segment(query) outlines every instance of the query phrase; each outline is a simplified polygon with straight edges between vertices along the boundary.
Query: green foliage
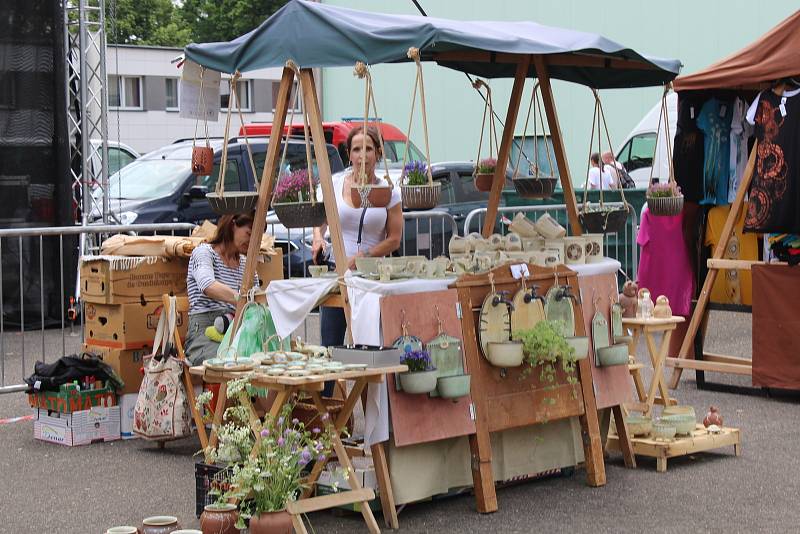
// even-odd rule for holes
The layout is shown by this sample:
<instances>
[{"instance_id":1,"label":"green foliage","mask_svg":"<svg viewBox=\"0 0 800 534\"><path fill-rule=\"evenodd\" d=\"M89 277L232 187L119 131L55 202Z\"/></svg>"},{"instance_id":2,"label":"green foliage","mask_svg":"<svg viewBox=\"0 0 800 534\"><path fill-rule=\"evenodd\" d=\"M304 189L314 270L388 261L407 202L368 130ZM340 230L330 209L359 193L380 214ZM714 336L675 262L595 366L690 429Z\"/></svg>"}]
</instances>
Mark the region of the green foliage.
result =
<instances>
[{"instance_id":1,"label":"green foliage","mask_svg":"<svg viewBox=\"0 0 800 534\"><path fill-rule=\"evenodd\" d=\"M556 365L560 360L562 368L567 374L567 382L572 385L576 384L577 380L574 375L577 358L574 348L568 344L563 333L565 327L561 322L544 320L539 322L531 329L514 331L513 339L522 341L525 361L529 365L522 372L523 377L528 377L535 367L540 367L540 378L543 383L554 385L556 377Z\"/></svg>"},{"instance_id":2,"label":"green foliage","mask_svg":"<svg viewBox=\"0 0 800 534\"><path fill-rule=\"evenodd\" d=\"M182 5L178 10L181 18L186 27L190 28L192 33L192 41L197 43L224 41L229 41L254 29L285 4L287 0L183 0Z\"/></svg>"}]
</instances>

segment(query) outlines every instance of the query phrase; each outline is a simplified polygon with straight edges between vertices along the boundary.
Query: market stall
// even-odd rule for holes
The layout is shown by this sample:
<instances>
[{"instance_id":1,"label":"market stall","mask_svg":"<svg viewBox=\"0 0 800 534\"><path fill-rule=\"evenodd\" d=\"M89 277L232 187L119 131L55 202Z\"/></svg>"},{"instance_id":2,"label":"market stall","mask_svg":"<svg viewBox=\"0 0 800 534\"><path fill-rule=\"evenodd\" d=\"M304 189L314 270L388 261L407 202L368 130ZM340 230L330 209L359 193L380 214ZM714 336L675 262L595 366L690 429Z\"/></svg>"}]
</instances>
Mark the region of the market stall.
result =
<instances>
[{"instance_id":1,"label":"market stall","mask_svg":"<svg viewBox=\"0 0 800 534\"><path fill-rule=\"evenodd\" d=\"M514 465L510 455L504 474L577 464L581 451L586 461L588 484L595 486L606 484L597 412L598 406L619 408L629 387L626 365L603 370L587 345L588 331L583 305L592 305L592 322L604 330L616 288L614 263L609 270L592 266L599 281L588 291L573 268L556 265L566 258L563 250L547 269L533 264L531 256L476 269L476 273L450 278L432 262L425 267L426 280L421 280L418 266L411 270L406 259L403 270L412 273L411 280L392 282L389 269L381 273L381 280L366 280L347 272L346 262L336 262L337 276L303 290L293 280L271 284L267 296L280 334L290 333L295 321L338 288L336 304L345 307L353 342L387 346L404 330L401 309L411 308L402 297L417 298L412 321L423 337L448 336L439 370L449 371L438 379L471 375L473 382L455 403L414 393L406 383L399 394L395 380L369 386L366 442L373 445L373 456L383 458L383 444L389 437L389 411L395 433L392 452L469 436L471 461L461 454L461 466L470 466L479 512L497 511L493 467L500 457L490 442L494 435L549 421L554 444L566 444L549 465ZM187 46L186 59L205 68L232 74L265 67L284 67L264 171L259 187L255 218L242 291L246 292L254 270L253 255L275 184L281 134L290 104L292 84L299 78L304 110L320 180L325 213L336 258L346 257L312 71L313 67L356 66L356 75L366 80L366 117L374 105L368 65L415 60L420 81L421 62L431 62L478 76L515 78L490 182L491 192L482 238L491 236L526 78L537 78L574 237L582 234L581 215L574 195L550 83L551 77L583 84L595 89L659 85L675 78L680 62L649 58L599 36L524 22L473 22L368 13L296 0L289 3L257 29L231 42ZM511 340L510 321L499 329L496 315L506 309L501 291L521 290L524 298L526 282L549 288L553 314L568 320L580 357L539 376L540 367L531 362L535 375L522 382L511 364L486 362L491 353L513 351L522 356L521 341ZM429 412L447 414L447 425L422 423L411 428L401 415L412 411L421 419ZM379 476L384 512L391 527L397 525L387 477ZM391 482L396 494L405 493L404 503L421 497ZM587 242L580 241L569 257L582 259ZM365 202L376 187L360 185L360 202ZM538 319L528 316L525 325L543 324L544 311ZM594 338L594 347L612 348L600 338ZM451 342L461 344L464 350L447 352ZM490 305L482 312L479 304L488 294ZM480 332L483 319L496 325ZM588 247L596 253L602 249L602 242ZM420 455L441 456L429 449ZM292 293L298 301L288 303ZM303 40L296 38L302 27ZM485 344L499 345L496 351Z\"/></svg>"},{"instance_id":2,"label":"market stall","mask_svg":"<svg viewBox=\"0 0 800 534\"><path fill-rule=\"evenodd\" d=\"M678 131L675 138L675 174L687 200L684 214L691 239L714 247L710 258L703 255L698 263L699 279L704 280L677 358L667 358L668 365L675 367L669 386L677 387L683 369L696 369L698 384L705 384L705 371L751 375L755 386L800 389L800 372L796 362L797 346L794 333L799 316L793 296L800 285L800 278L790 269L771 263L776 259L792 262L800 242L795 235L800 233L797 206L800 196L797 156L798 76L800 72L800 12L796 12L751 45L700 72L677 78L673 86L678 93ZM703 342L708 310L751 311L753 315L753 351L751 360L704 351Z\"/></svg>"}]
</instances>

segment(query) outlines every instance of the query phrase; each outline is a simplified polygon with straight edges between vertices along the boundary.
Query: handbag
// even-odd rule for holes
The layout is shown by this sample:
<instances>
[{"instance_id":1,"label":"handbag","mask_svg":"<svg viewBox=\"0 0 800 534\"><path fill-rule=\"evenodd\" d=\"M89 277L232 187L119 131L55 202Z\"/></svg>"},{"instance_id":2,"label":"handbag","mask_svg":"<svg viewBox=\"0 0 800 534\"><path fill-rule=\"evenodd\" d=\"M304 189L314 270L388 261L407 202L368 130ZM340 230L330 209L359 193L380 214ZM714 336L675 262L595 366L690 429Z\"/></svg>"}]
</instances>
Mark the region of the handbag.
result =
<instances>
[{"instance_id":1,"label":"handbag","mask_svg":"<svg viewBox=\"0 0 800 534\"><path fill-rule=\"evenodd\" d=\"M170 307L164 307L160 315L155 337L153 351L146 366L144 378L140 388L134 411L133 432L146 439L160 441L183 438L191 435L191 409L185 385L182 379L184 365L178 358L171 337L175 331L176 315L176 297L170 297Z\"/></svg>"}]
</instances>

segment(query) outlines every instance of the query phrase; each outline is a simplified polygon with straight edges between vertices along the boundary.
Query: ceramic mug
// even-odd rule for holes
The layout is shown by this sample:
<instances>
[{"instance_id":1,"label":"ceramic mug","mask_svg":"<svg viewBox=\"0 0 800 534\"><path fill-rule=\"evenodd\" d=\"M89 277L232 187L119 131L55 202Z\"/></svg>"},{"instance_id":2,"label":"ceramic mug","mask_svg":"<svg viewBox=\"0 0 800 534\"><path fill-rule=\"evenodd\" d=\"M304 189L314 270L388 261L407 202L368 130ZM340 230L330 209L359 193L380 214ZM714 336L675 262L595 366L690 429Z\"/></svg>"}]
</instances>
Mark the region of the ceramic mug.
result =
<instances>
[{"instance_id":1,"label":"ceramic mug","mask_svg":"<svg viewBox=\"0 0 800 534\"><path fill-rule=\"evenodd\" d=\"M565 262L565 241L562 239L547 239L544 243L544 250L554 250L558 252L559 259L563 262Z\"/></svg>"},{"instance_id":2,"label":"ceramic mug","mask_svg":"<svg viewBox=\"0 0 800 534\"><path fill-rule=\"evenodd\" d=\"M585 259L586 263L594 263L602 261L604 252L603 249L603 234L585 234L581 236L585 239Z\"/></svg>"},{"instance_id":3,"label":"ceramic mug","mask_svg":"<svg viewBox=\"0 0 800 534\"><path fill-rule=\"evenodd\" d=\"M572 236L564 238L565 262L568 265L583 264L586 262L585 251L585 244L586 240L580 236Z\"/></svg>"},{"instance_id":4,"label":"ceramic mug","mask_svg":"<svg viewBox=\"0 0 800 534\"><path fill-rule=\"evenodd\" d=\"M509 252L514 252L522 250L522 240L518 234L514 232L509 232L505 237L505 250Z\"/></svg>"},{"instance_id":5,"label":"ceramic mug","mask_svg":"<svg viewBox=\"0 0 800 534\"><path fill-rule=\"evenodd\" d=\"M449 243L448 250L451 256L455 254L460 254L465 253L470 251L469 241L464 237L455 235L451 237Z\"/></svg>"},{"instance_id":6,"label":"ceramic mug","mask_svg":"<svg viewBox=\"0 0 800 534\"><path fill-rule=\"evenodd\" d=\"M308 268L311 277L318 278L323 274L328 272L328 265L309 265Z\"/></svg>"},{"instance_id":7,"label":"ceramic mug","mask_svg":"<svg viewBox=\"0 0 800 534\"><path fill-rule=\"evenodd\" d=\"M522 249L525 251L538 251L545 247L545 240L540 237L530 237L521 239L522 245Z\"/></svg>"}]
</instances>

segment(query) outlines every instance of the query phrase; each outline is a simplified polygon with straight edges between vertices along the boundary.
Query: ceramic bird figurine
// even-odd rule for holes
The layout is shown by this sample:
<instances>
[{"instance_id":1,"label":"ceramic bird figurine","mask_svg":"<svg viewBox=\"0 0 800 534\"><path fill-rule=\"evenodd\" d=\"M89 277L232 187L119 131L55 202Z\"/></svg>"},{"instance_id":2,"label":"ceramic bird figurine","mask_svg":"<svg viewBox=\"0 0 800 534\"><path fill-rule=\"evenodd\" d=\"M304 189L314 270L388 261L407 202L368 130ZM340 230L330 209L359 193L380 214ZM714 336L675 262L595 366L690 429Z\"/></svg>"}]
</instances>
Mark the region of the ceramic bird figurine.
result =
<instances>
[{"instance_id":1,"label":"ceramic bird figurine","mask_svg":"<svg viewBox=\"0 0 800 534\"><path fill-rule=\"evenodd\" d=\"M668 318L672 317L672 311L667 297L661 294L656 300L656 304L653 311L653 317L658 318Z\"/></svg>"},{"instance_id":2,"label":"ceramic bird figurine","mask_svg":"<svg viewBox=\"0 0 800 534\"><path fill-rule=\"evenodd\" d=\"M619 302L623 309L623 317L630 318L636 317L638 285L635 281L629 280L624 283L622 292L619 296Z\"/></svg>"},{"instance_id":3,"label":"ceramic bird figurine","mask_svg":"<svg viewBox=\"0 0 800 534\"><path fill-rule=\"evenodd\" d=\"M703 421L704 426L708 428L709 426L714 425L721 427L723 424L723 419L718 409L714 406L710 406L709 412L708 412Z\"/></svg>"}]
</instances>

